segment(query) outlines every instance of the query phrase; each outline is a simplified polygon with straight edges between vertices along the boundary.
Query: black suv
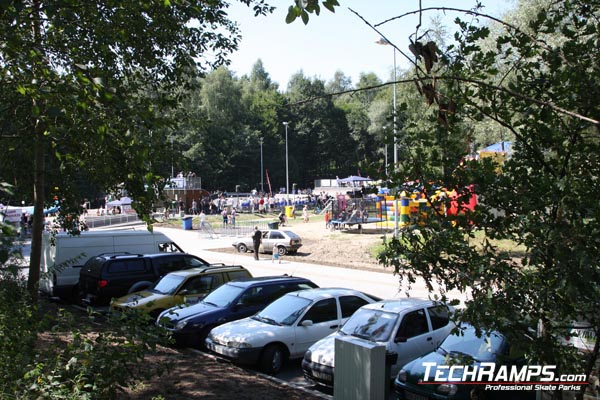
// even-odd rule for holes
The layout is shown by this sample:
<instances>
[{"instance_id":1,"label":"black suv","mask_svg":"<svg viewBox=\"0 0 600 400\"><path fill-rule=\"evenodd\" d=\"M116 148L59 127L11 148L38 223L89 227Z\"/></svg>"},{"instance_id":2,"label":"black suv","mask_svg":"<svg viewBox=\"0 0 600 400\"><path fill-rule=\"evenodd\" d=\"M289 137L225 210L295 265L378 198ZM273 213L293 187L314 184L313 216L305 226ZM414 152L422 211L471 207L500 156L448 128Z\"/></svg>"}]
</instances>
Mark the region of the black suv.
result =
<instances>
[{"instance_id":1,"label":"black suv","mask_svg":"<svg viewBox=\"0 0 600 400\"><path fill-rule=\"evenodd\" d=\"M84 303L95 305L108 305L112 298L120 297L126 294L146 289L150 287L163 276L174 271L213 265L198 257L183 253L158 253L160 254L136 255L108 255L104 254L90 258L81 269L79 283L80 297Z\"/></svg>"},{"instance_id":2,"label":"black suv","mask_svg":"<svg viewBox=\"0 0 600 400\"><path fill-rule=\"evenodd\" d=\"M287 293L299 290L319 287L307 278L284 276L275 276L233 280L217 288L200 302L190 306L177 306L167 310L160 314L157 320L157 324L163 326L171 332L178 345L204 348L204 342L211 329L224 323L244 318L253 315L275 300Z\"/></svg>"}]
</instances>

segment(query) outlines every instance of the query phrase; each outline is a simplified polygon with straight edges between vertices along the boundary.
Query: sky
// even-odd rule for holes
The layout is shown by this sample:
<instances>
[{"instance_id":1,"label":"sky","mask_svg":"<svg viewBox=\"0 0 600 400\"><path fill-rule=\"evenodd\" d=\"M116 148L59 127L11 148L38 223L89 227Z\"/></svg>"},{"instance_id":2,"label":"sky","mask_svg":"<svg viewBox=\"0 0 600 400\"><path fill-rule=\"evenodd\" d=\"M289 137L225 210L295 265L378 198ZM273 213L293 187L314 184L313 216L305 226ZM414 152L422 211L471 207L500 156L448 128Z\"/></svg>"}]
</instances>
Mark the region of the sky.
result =
<instances>
[{"instance_id":1,"label":"sky","mask_svg":"<svg viewBox=\"0 0 600 400\"><path fill-rule=\"evenodd\" d=\"M284 22L287 10L294 0L271 0L270 4L277 7L273 14L254 18L253 11L235 0L227 11L231 19L238 22L243 37L238 51L231 55L230 69L239 77L248 75L259 58L272 80L278 83L280 91L285 91L290 77L301 70L308 77L329 81L339 69L356 84L361 73L373 72L383 81L389 81L392 75L394 62L394 47L375 43L382 37L351 10L355 11L369 23L375 25L389 18L418 9L419 0L338 0L340 5L334 14L323 8L319 17L311 13L308 25L304 25L299 19L289 25ZM415 15L392 21L375 28L402 51L408 54L409 35L414 34L419 18ZM423 8L443 5L448 7L469 9L473 7L475 0L421 0ZM482 12L497 16L514 5L514 0L481 0L485 7ZM418 31L422 34L434 14L444 16L440 11L423 13L422 26ZM396 64L398 68L407 69L410 63L396 50ZM454 32L453 20L458 14L447 13L443 22Z\"/></svg>"}]
</instances>

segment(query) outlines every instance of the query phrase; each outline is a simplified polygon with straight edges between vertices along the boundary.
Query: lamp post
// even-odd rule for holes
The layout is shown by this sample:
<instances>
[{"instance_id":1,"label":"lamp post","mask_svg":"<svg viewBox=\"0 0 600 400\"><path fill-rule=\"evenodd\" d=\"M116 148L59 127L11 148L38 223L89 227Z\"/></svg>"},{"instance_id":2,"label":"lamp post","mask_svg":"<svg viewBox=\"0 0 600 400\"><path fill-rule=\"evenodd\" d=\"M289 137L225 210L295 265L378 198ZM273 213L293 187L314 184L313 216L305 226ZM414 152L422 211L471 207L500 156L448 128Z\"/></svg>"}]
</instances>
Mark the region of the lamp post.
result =
<instances>
[{"instance_id":1,"label":"lamp post","mask_svg":"<svg viewBox=\"0 0 600 400\"><path fill-rule=\"evenodd\" d=\"M285 149L286 169L286 204L289 204L289 176L288 155L288 124L290 124L287 121L282 123L285 127Z\"/></svg>"},{"instance_id":2,"label":"lamp post","mask_svg":"<svg viewBox=\"0 0 600 400\"><path fill-rule=\"evenodd\" d=\"M393 143L394 143L393 150L394 168L394 172L397 168L398 158L397 131L397 125L396 121L397 117L396 108L397 97L396 86L397 77L396 58L396 49L393 45L393 80L394 78L393 87L393 134L394 138ZM389 41L381 37L376 43L382 45L392 45Z\"/></svg>"},{"instance_id":3,"label":"lamp post","mask_svg":"<svg viewBox=\"0 0 600 400\"><path fill-rule=\"evenodd\" d=\"M393 171L396 172L398 167L398 156L397 133L397 111L396 103L397 99L396 90L397 73L396 62L396 47L391 44L389 41L382 37L375 43L383 45L392 45L393 48L393 80L394 78L393 87L393 151L394 167ZM398 207L399 205L397 197L394 203L394 218L395 222L394 233L394 237L397 237L399 228L399 216Z\"/></svg>"},{"instance_id":4,"label":"lamp post","mask_svg":"<svg viewBox=\"0 0 600 400\"><path fill-rule=\"evenodd\" d=\"M260 145L260 161L261 167L260 171L261 181L261 193L264 193L264 189L263 170L264 172L263 165L263 138L261 138L259 139Z\"/></svg>"},{"instance_id":5,"label":"lamp post","mask_svg":"<svg viewBox=\"0 0 600 400\"><path fill-rule=\"evenodd\" d=\"M385 155L384 153L385 172L386 180L388 180L388 153L387 134L387 126L383 126L384 136L384 149Z\"/></svg>"},{"instance_id":6,"label":"lamp post","mask_svg":"<svg viewBox=\"0 0 600 400\"><path fill-rule=\"evenodd\" d=\"M174 178L174 174L173 157L173 136L171 136L171 178Z\"/></svg>"}]
</instances>

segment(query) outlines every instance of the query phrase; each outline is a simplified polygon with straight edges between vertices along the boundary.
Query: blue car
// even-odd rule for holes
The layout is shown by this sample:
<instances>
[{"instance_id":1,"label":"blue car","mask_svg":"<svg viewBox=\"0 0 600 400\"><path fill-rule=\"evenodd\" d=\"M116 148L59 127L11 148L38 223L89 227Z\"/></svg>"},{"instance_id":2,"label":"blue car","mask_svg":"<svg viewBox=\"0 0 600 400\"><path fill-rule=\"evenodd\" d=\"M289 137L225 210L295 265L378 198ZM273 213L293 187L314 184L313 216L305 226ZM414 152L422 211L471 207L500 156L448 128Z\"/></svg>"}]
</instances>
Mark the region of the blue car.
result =
<instances>
[{"instance_id":1,"label":"blue car","mask_svg":"<svg viewBox=\"0 0 600 400\"><path fill-rule=\"evenodd\" d=\"M464 383L452 381L456 376L448 377L449 371L448 366L459 365L471 368L486 363L492 363L497 365L518 366L524 365L525 359L515 347L511 345L506 337L498 332L478 335L474 327L463 324L464 331L449 335L436 350L414 360L406 364L399 372L394 382L394 390L398 399L419 400L462 400L485 399L535 399L535 391L485 391L485 385ZM443 377L447 381L438 383L424 384L431 381L436 374Z\"/></svg>"},{"instance_id":2,"label":"blue car","mask_svg":"<svg viewBox=\"0 0 600 400\"><path fill-rule=\"evenodd\" d=\"M190 306L177 306L164 311L157 318L157 325L164 327L172 333L177 345L200 348L204 348L205 339L213 328L222 324L251 316L260 311L270 303L287 293L299 290L317 288L318 286L308 279L284 275L276 276L242 279L230 281L212 292L200 302Z\"/></svg>"}]
</instances>

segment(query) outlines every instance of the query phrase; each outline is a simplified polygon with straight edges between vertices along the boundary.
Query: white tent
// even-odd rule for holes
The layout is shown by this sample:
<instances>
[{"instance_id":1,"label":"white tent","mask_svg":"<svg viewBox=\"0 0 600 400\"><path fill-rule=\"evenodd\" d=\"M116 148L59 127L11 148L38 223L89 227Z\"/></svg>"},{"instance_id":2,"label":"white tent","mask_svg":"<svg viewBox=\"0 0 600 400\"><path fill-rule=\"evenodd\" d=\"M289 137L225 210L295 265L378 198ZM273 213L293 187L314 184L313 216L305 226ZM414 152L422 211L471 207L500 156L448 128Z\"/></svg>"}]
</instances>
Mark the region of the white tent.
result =
<instances>
[{"instance_id":1,"label":"white tent","mask_svg":"<svg viewBox=\"0 0 600 400\"><path fill-rule=\"evenodd\" d=\"M112 207L124 205L130 205L132 202L131 198L127 197L122 197L121 199L117 199L109 202L106 204L108 207Z\"/></svg>"}]
</instances>

